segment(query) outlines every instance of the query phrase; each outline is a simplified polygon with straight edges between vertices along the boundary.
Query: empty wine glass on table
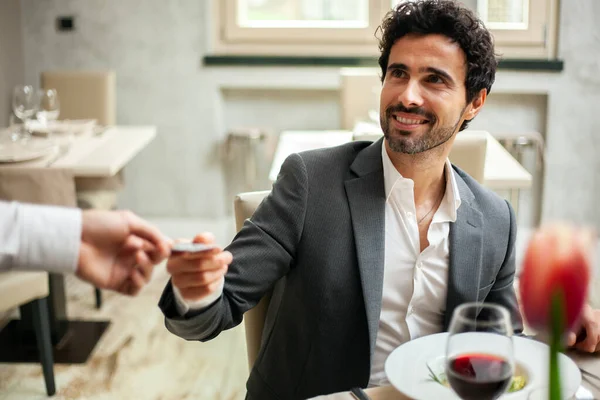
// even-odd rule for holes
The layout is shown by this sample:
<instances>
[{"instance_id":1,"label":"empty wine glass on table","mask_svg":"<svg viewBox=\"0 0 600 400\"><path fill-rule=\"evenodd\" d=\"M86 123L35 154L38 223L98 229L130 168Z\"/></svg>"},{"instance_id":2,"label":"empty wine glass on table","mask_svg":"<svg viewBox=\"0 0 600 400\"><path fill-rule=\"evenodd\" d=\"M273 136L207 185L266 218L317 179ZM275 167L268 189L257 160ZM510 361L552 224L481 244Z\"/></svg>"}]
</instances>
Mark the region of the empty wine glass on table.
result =
<instances>
[{"instance_id":1,"label":"empty wine glass on table","mask_svg":"<svg viewBox=\"0 0 600 400\"><path fill-rule=\"evenodd\" d=\"M14 112L11 112L9 116L8 125L8 134L7 139L13 142L16 142L23 138L23 139L27 139L27 137L22 137L23 123L19 118L15 116Z\"/></svg>"},{"instance_id":2,"label":"empty wine glass on table","mask_svg":"<svg viewBox=\"0 0 600 400\"><path fill-rule=\"evenodd\" d=\"M62 151L66 151L71 145L74 139L74 132L67 124L60 127L52 123L57 120L60 114L60 103L58 94L55 89L45 89L38 91L39 106L36 115L38 121L40 125L45 132L47 138L60 147Z\"/></svg>"},{"instance_id":3,"label":"empty wine glass on table","mask_svg":"<svg viewBox=\"0 0 600 400\"><path fill-rule=\"evenodd\" d=\"M482 303L467 303L455 308L450 325L446 353L446 374L449 383L454 392L463 400L495 400L505 393L511 382L514 371L514 361L512 336L513 332L510 315L507 309L499 305Z\"/></svg>"},{"instance_id":4,"label":"empty wine glass on table","mask_svg":"<svg viewBox=\"0 0 600 400\"><path fill-rule=\"evenodd\" d=\"M20 85L13 88L12 106L15 116L22 121L21 137L25 137L29 135L29 133L27 121L36 114L38 103L38 98L36 92L31 85ZM19 137L15 137L17 140Z\"/></svg>"},{"instance_id":5,"label":"empty wine glass on table","mask_svg":"<svg viewBox=\"0 0 600 400\"><path fill-rule=\"evenodd\" d=\"M38 95L39 105L37 111L36 116L38 120L43 126L47 126L49 122L57 120L60 113L60 104L57 91L54 89L48 89L46 90L39 90Z\"/></svg>"}]
</instances>

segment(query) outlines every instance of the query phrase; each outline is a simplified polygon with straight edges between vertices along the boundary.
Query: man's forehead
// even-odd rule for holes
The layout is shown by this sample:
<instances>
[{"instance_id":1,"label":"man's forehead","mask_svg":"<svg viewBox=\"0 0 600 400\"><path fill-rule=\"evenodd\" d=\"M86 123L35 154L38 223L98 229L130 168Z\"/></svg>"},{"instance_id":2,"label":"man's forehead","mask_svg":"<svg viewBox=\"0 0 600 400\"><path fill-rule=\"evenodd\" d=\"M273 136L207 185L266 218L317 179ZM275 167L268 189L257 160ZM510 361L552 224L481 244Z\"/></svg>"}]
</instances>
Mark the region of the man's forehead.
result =
<instances>
[{"instance_id":1,"label":"man's forehead","mask_svg":"<svg viewBox=\"0 0 600 400\"><path fill-rule=\"evenodd\" d=\"M409 34L397 40L394 44L391 49L388 65L393 64L401 63L412 69L413 68L417 69L421 67L442 67L464 71L466 63L466 57L460 45L449 38L440 34L420 35Z\"/></svg>"}]
</instances>

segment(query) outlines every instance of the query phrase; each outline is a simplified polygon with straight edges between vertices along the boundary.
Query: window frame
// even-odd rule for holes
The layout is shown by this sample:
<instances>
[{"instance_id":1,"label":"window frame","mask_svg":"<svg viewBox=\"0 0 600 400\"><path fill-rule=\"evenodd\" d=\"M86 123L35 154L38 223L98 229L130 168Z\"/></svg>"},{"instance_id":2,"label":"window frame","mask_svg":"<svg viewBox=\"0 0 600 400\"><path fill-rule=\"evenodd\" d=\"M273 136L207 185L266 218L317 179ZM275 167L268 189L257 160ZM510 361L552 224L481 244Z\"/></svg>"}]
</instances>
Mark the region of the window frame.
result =
<instances>
[{"instance_id":1,"label":"window frame","mask_svg":"<svg viewBox=\"0 0 600 400\"><path fill-rule=\"evenodd\" d=\"M379 55L375 33L383 17L390 9L391 0L369 0L369 25L365 28L266 28L242 27L237 24L237 8L238 0L212 0L213 16L213 28L212 53L225 55L320 56L366 56L375 57ZM496 51L504 58L518 58L553 59L556 55L557 21L558 0L529 0L528 29L490 29L495 41Z\"/></svg>"}]
</instances>

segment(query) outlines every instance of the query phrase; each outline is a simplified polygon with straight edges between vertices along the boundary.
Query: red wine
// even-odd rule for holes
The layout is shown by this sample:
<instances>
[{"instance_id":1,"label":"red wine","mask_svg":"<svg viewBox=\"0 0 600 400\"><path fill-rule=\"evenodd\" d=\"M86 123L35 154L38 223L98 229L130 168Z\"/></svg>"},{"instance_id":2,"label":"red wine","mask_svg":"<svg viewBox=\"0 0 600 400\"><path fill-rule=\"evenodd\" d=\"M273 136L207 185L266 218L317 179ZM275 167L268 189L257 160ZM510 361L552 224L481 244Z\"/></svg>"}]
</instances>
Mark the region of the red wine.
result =
<instances>
[{"instance_id":1,"label":"red wine","mask_svg":"<svg viewBox=\"0 0 600 400\"><path fill-rule=\"evenodd\" d=\"M475 354L464 354L451 359L448 365L447 377L450 384L453 389L460 398L464 400L494 400L501 396L505 391L510 383L512 376L512 370L511 366L505 359L494 355L474 353Z\"/></svg>"}]
</instances>

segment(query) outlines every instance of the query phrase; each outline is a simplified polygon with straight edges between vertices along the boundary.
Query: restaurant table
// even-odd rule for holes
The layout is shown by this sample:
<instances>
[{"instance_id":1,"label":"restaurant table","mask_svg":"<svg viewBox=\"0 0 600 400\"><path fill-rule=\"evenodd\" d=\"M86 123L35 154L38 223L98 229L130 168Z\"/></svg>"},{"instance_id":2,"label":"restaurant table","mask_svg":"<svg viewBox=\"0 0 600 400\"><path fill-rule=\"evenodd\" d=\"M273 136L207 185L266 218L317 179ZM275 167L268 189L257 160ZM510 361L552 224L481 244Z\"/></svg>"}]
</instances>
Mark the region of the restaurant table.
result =
<instances>
[{"instance_id":1,"label":"restaurant table","mask_svg":"<svg viewBox=\"0 0 600 400\"><path fill-rule=\"evenodd\" d=\"M565 354L571 358L578 366L579 368L600 377L600 355L585 353L574 350L568 350ZM371 400L414 400L400 392L392 386L383 386L379 387L369 388L364 390ZM582 386L590 391L595 399L600 399L600 381L588 378L584 375L582 378ZM313 400L355 400L356 398L350 391L315 397ZM417 399L420 400L427 400L425 399Z\"/></svg>"},{"instance_id":2,"label":"restaurant table","mask_svg":"<svg viewBox=\"0 0 600 400\"><path fill-rule=\"evenodd\" d=\"M116 126L96 130L88 135L75 136L71 144L55 150L42 157L29 161L0 164L0 171L9 169L26 170L34 174L36 170L53 169L69 171L74 178L101 179L113 177L120 171L143 149L156 137L156 128L152 126ZM64 275L52 273L49 276L49 313L55 362L69 364L85 363L98 342L109 325L109 321L90 321L72 320L68 318ZM0 362L36 362L38 358L35 343L32 315L27 307L21 307L21 320L12 320L0 333Z\"/></svg>"}]
</instances>

